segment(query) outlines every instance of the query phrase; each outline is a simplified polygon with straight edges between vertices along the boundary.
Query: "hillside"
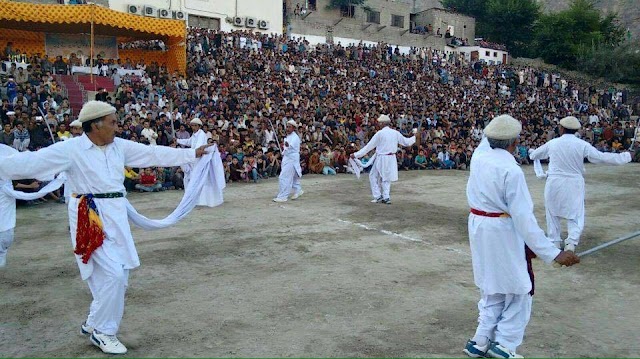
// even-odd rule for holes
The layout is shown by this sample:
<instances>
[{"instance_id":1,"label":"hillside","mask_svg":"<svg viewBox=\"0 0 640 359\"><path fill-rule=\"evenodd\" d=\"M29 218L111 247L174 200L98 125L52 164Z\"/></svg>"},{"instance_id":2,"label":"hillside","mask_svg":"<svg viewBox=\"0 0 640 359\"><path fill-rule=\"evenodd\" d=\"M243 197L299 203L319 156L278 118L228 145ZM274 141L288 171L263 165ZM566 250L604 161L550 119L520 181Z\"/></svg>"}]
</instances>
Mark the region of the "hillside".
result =
<instances>
[{"instance_id":1,"label":"hillside","mask_svg":"<svg viewBox=\"0 0 640 359\"><path fill-rule=\"evenodd\" d=\"M613 12L617 12L623 27L627 28L631 31L633 39L638 40L640 37L640 0L596 0L596 6L605 13ZM571 0L538 0L538 2L542 4L545 11L556 12L568 8Z\"/></svg>"}]
</instances>

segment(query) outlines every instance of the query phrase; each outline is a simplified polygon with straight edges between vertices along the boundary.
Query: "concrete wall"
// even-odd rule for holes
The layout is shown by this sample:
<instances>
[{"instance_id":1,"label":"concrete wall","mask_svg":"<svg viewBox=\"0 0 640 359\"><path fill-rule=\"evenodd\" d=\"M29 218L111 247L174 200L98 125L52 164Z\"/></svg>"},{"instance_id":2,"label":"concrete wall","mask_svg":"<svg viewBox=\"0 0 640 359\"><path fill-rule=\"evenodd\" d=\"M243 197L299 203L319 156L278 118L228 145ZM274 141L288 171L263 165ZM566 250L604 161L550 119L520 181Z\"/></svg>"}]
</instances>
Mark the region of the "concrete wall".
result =
<instances>
[{"instance_id":1,"label":"concrete wall","mask_svg":"<svg viewBox=\"0 0 640 359\"><path fill-rule=\"evenodd\" d=\"M167 9L175 11L182 11L186 13L209 18L219 19L221 30L228 31L248 28L242 27L237 27L226 21L226 18L238 16L243 17L252 17L258 20L265 20L269 22L269 30L261 30L257 28L252 28L250 30L282 34L283 25L282 8L282 0L167 0L108 0L110 9L126 12L128 4L153 6L159 9Z\"/></svg>"},{"instance_id":2,"label":"concrete wall","mask_svg":"<svg viewBox=\"0 0 640 359\"><path fill-rule=\"evenodd\" d=\"M339 38L368 41L373 43L384 42L389 44L406 46L411 47L428 47L443 50L445 45L445 39L438 37L413 34L407 31L392 27L388 27L378 30L381 26L354 21L353 19L346 19L340 22L338 25L332 26L333 22L329 20L320 20L310 21L297 19L291 22L291 33L306 36L308 35L320 37L326 39L328 30L331 29L335 44Z\"/></svg>"},{"instance_id":3,"label":"concrete wall","mask_svg":"<svg viewBox=\"0 0 640 359\"><path fill-rule=\"evenodd\" d=\"M471 42L473 42L475 35L475 19L461 14L451 12L441 9L436 8L423 11L415 15L414 19L415 19L417 25L424 26L431 24L433 28L433 32L436 33L437 29L440 28L443 35L445 34L448 26L453 26L453 36L460 38L467 39Z\"/></svg>"}]
</instances>

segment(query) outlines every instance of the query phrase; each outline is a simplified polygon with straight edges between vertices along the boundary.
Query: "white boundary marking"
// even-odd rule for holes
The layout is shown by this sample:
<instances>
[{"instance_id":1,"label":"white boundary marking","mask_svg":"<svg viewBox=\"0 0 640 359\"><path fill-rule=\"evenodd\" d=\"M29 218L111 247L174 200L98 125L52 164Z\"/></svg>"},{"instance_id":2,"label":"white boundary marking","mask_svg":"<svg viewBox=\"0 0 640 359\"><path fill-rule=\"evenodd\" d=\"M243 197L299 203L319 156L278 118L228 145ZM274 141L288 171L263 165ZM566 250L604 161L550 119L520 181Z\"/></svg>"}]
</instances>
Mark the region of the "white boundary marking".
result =
<instances>
[{"instance_id":1,"label":"white boundary marking","mask_svg":"<svg viewBox=\"0 0 640 359\"><path fill-rule=\"evenodd\" d=\"M432 243L419 239L408 236L400 233L396 233L391 231L382 229L378 229L374 227L369 226L365 224L338 219L338 223L339 222L352 225L357 226L366 230L373 231L377 231L383 234L388 235L406 240L413 242L426 243L424 244L432 245ZM470 254L464 251L454 248L448 247L444 247L446 250L467 256L470 256Z\"/></svg>"}]
</instances>

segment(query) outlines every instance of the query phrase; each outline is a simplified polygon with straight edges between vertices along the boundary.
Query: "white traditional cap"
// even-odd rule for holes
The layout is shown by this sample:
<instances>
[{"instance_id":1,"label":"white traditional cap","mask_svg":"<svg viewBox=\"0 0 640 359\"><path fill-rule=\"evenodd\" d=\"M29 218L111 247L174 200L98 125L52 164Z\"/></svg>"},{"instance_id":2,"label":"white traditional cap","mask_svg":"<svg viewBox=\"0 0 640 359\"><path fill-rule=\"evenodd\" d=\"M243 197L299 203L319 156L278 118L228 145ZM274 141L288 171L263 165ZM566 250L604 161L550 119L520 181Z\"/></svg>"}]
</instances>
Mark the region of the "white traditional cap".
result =
<instances>
[{"instance_id":1,"label":"white traditional cap","mask_svg":"<svg viewBox=\"0 0 640 359\"><path fill-rule=\"evenodd\" d=\"M198 118L195 118L191 120L190 123L192 125L196 124L201 126L203 125L202 121Z\"/></svg>"},{"instance_id":2,"label":"white traditional cap","mask_svg":"<svg viewBox=\"0 0 640 359\"><path fill-rule=\"evenodd\" d=\"M390 117L388 115L382 114L378 117L377 122L380 123L390 123L391 121Z\"/></svg>"},{"instance_id":3,"label":"white traditional cap","mask_svg":"<svg viewBox=\"0 0 640 359\"><path fill-rule=\"evenodd\" d=\"M562 118L559 123L563 127L567 129L573 130L577 130L581 128L581 125L579 121L576 117L572 116Z\"/></svg>"},{"instance_id":4,"label":"white traditional cap","mask_svg":"<svg viewBox=\"0 0 640 359\"><path fill-rule=\"evenodd\" d=\"M116 111L115 107L112 106L105 102L92 100L84 104L80 112L78 117L78 121L82 123L97 119L115 113Z\"/></svg>"},{"instance_id":5,"label":"white traditional cap","mask_svg":"<svg viewBox=\"0 0 640 359\"><path fill-rule=\"evenodd\" d=\"M522 130L522 124L516 119L509 115L501 115L496 117L488 124L484 130L484 133L488 138L498 140L504 140L513 139L517 138Z\"/></svg>"},{"instance_id":6,"label":"white traditional cap","mask_svg":"<svg viewBox=\"0 0 640 359\"><path fill-rule=\"evenodd\" d=\"M293 120L289 120L287 123L287 125L289 125L293 126L297 128L298 126L298 124Z\"/></svg>"},{"instance_id":7,"label":"white traditional cap","mask_svg":"<svg viewBox=\"0 0 640 359\"><path fill-rule=\"evenodd\" d=\"M82 123L79 120L75 120L71 122L69 126L72 127L82 127Z\"/></svg>"},{"instance_id":8,"label":"white traditional cap","mask_svg":"<svg viewBox=\"0 0 640 359\"><path fill-rule=\"evenodd\" d=\"M9 111L5 114L8 116L15 116L15 112L13 111Z\"/></svg>"}]
</instances>

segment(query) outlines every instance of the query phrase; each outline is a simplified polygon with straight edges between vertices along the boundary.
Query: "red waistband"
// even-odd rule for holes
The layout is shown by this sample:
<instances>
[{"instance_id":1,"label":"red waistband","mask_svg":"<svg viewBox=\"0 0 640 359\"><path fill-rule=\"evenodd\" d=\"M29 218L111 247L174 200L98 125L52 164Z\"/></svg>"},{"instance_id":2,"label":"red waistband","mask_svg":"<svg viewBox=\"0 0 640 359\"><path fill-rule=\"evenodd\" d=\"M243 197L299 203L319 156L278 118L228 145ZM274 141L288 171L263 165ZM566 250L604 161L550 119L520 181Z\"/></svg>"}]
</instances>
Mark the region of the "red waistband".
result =
<instances>
[{"instance_id":1,"label":"red waistband","mask_svg":"<svg viewBox=\"0 0 640 359\"><path fill-rule=\"evenodd\" d=\"M482 211L472 208L471 207L470 212L470 213L480 216L495 218L502 217L509 217L511 216L507 213L491 213Z\"/></svg>"}]
</instances>

